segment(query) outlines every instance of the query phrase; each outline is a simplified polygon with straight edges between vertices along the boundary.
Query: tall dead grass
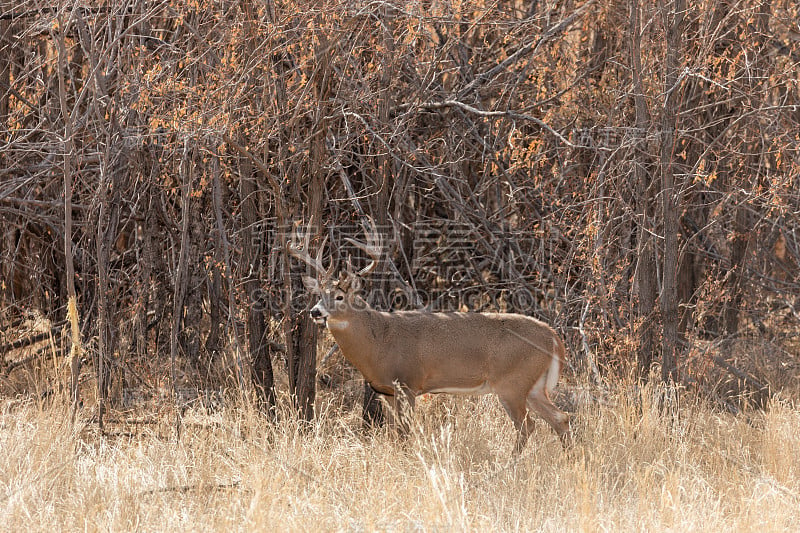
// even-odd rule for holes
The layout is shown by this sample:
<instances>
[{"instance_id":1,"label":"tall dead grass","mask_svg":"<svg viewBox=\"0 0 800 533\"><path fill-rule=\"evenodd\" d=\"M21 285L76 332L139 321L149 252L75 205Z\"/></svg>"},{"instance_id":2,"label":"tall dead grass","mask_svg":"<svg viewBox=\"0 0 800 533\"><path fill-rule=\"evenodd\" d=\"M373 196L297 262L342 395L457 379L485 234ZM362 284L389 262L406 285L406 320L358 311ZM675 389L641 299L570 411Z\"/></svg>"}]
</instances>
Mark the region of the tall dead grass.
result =
<instances>
[{"instance_id":1,"label":"tall dead grass","mask_svg":"<svg viewBox=\"0 0 800 533\"><path fill-rule=\"evenodd\" d=\"M511 461L512 426L493 397L471 398L433 397L420 403L412 436L401 442L386 430L362 433L357 412L323 406L317 424L303 428L286 414L274 425L248 407L231 408L215 413L189 412L178 443L167 415L151 424L116 426L104 437L88 422L71 425L67 407L6 400L0 404L0 531L264 530L541 530L792 531L800 524L800 410L788 404L774 402L766 413L754 413L750 419L723 414L685 399L678 416L664 415L651 389L638 396L625 386L604 404L581 401L575 416L576 442L573 449L564 452L550 428L540 422L520 460Z\"/></svg>"}]
</instances>

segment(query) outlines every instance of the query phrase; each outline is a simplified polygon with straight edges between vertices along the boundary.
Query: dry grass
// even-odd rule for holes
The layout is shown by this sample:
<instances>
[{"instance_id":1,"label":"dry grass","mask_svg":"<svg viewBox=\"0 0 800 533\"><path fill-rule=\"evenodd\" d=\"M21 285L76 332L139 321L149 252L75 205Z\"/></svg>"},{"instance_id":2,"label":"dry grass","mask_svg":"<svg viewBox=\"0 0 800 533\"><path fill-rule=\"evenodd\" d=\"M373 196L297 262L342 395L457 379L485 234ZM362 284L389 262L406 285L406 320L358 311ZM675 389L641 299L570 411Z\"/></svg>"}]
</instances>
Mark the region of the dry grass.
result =
<instances>
[{"instance_id":1,"label":"dry grass","mask_svg":"<svg viewBox=\"0 0 800 533\"><path fill-rule=\"evenodd\" d=\"M795 530L800 522L800 410L776 402L766 414L755 414L751 420L715 412L700 404L683 406L679 420L660 414L649 392L637 407L626 388L604 406L585 401L576 414L577 444L564 453L551 430L540 422L523 456L515 463L508 458L513 440L511 425L493 397L458 399L437 397L421 403L413 436L400 443L387 430L362 434L356 412L331 408L320 413L318 424L304 430L288 420L274 426L246 407L210 414L189 412L181 441L177 443L168 417L151 425L116 427L105 437L85 423L70 424L68 409L15 400L0 402L0 531L130 530L312 530L572 530L777 531Z\"/></svg>"}]
</instances>

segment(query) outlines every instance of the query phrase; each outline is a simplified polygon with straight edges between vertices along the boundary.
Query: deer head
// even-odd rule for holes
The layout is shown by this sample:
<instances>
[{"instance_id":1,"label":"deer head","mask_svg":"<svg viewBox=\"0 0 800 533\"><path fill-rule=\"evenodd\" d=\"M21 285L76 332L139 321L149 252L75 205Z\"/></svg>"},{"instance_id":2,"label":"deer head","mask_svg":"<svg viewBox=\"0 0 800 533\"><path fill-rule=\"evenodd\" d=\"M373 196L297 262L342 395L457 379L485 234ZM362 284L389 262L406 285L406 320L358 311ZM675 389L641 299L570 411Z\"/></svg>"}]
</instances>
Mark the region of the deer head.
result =
<instances>
[{"instance_id":1,"label":"deer head","mask_svg":"<svg viewBox=\"0 0 800 533\"><path fill-rule=\"evenodd\" d=\"M382 239L370 217L365 225L367 236L366 244L347 237L345 240L365 252L371 260L363 269L355 271L348 262L347 269L341 273L338 279L333 279L335 264L332 259L327 269L323 264L322 260L327 239L327 235L317 250L316 257L312 257L309 251L311 231L311 221L301 242L297 229L293 230L289 253L313 268L315 276L303 276L303 282L307 289L320 297L320 301L310 310L310 315L317 324L325 325L330 329L347 322L347 317L350 313L370 308L360 295L362 277L374 270L380 258L382 246Z\"/></svg>"}]
</instances>

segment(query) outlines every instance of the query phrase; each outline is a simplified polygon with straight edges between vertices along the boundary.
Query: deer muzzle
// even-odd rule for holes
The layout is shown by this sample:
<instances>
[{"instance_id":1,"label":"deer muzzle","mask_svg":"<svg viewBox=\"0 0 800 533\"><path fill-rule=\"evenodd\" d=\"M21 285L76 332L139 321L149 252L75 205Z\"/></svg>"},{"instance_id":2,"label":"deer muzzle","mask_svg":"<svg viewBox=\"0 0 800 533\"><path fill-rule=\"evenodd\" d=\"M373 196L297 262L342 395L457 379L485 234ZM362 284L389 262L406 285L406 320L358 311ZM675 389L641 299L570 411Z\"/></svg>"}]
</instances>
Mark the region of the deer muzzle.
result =
<instances>
[{"instance_id":1,"label":"deer muzzle","mask_svg":"<svg viewBox=\"0 0 800 533\"><path fill-rule=\"evenodd\" d=\"M314 322L320 325L326 325L328 313L320 303L317 303L310 311L310 315Z\"/></svg>"}]
</instances>

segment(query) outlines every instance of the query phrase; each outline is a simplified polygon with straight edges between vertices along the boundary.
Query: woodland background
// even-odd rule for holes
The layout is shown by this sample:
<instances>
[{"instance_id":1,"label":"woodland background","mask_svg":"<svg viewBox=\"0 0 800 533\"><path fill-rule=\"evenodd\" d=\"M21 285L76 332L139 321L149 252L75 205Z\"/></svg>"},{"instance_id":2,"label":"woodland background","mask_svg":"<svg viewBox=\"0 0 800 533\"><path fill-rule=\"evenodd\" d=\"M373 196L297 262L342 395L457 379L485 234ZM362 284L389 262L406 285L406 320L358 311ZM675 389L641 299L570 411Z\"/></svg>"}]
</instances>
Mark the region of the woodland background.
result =
<instances>
[{"instance_id":1,"label":"woodland background","mask_svg":"<svg viewBox=\"0 0 800 533\"><path fill-rule=\"evenodd\" d=\"M571 355L567 380L607 385L622 376L661 380L699 390L733 413L778 393L796 397L800 386L800 8L794 0L671 1L371 2L129 0L105 2L0 1L0 395L59 393L93 405L102 425L104 406L167 400L181 406L224 390L249 391L266 412L284 395L303 420L313 419L317 386L342 386L333 376L316 374L319 331L304 312L311 300L299 280L303 266L287 259L286 241L296 222L308 223L318 237L328 235L332 261L364 260L341 244L345 237L363 238L362 224L371 216L384 236L385 263L367 286L375 307L517 311L542 318L564 335ZM366 420L382 416L368 388L364 389Z\"/></svg>"}]
</instances>

